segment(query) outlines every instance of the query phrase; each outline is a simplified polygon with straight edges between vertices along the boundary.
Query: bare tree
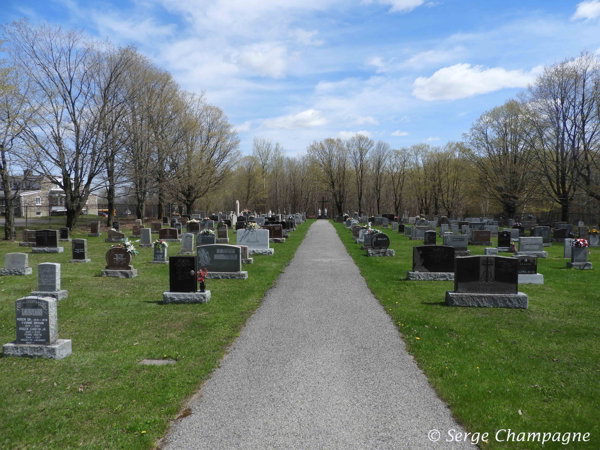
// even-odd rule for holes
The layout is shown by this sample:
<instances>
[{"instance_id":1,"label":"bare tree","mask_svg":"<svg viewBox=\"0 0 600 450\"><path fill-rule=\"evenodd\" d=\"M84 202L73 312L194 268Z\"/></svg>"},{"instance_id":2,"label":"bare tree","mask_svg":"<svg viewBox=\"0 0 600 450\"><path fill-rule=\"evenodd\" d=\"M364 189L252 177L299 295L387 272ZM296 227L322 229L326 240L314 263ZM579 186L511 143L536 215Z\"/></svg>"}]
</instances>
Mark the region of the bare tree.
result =
<instances>
[{"instance_id":1,"label":"bare tree","mask_svg":"<svg viewBox=\"0 0 600 450\"><path fill-rule=\"evenodd\" d=\"M382 141L378 141L371 153L370 159L370 163L372 178L377 214L381 214L381 200L387 177L388 164L390 157L390 146L386 143Z\"/></svg>"},{"instance_id":2,"label":"bare tree","mask_svg":"<svg viewBox=\"0 0 600 450\"><path fill-rule=\"evenodd\" d=\"M434 187L436 183L430 162L431 149L429 145L425 144L418 144L411 147L411 155L412 163L410 171L410 176L411 186L417 203L418 213L428 215L431 210L435 193Z\"/></svg>"},{"instance_id":3,"label":"bare tree","mask_svg":"<svg viewBox=\"0 0 600 450\"><path fill-rule=\"evenodd\" d=\"M404 187L405 185L409 159L409 155L407 149L401 149L399 150L393 150L391 153L389 168L389 176L391 180L391 188L393 196L393 201L395 213L396 216L400 216L402 213L404 202Z\"/></svg>"},{"instance_id":4,"label":"bare tree","mask_svg":"<svg viewBox=\"0 0 600 450\"><path fill-rule=\"evenodd\" d=\"M497 107L483 114L473 125L469 133L465 135L465 143L470 151L469 158L478 175L481 188L493 199L501 205L507 218L514 218L516 213L530 198L536 183L535 179L532 175L535 154L530 147L521 104L514 100L509 100L502 106Z\"/></svg>"},{"instance_id":5,"label":"bare tree","mask_svg":"<svg viewBox=\"0 0 600 450\"><path fill-rule=\"evenodd\" d=\"M320 170L323 182L332 196L337 211L339 215L343 215L343 208L346 201L349 175L348 166L348 147L339 139L326 139L320 142L315 141L308 147L308 155L315 163Z\"/></svg>"},{"instance_id":6,"label":"bare tree","mask_svg":"<svg viewBox=\"0 0 600 450\"><path fill-rule=\"evenodd\" d=\"M362 214L362 204L364 193L364 189L367 179L369 167L368 156L370 150L374 147L374 142L369 138L358 133L347 142L347 147L349 151L350 160L354 169L357 200L359 214Z\"/></svg>"}]
</instances>

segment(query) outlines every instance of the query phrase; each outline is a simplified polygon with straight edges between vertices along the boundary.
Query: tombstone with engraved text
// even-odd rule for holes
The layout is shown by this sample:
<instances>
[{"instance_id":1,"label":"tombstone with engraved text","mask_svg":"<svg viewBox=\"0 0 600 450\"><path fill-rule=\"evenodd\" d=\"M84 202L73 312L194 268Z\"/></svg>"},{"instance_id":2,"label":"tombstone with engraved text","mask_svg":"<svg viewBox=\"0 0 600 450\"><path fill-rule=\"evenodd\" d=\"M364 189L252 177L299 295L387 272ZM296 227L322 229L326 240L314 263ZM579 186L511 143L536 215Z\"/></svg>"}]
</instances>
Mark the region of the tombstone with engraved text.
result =
<instances>
[{"instance_id":1,"label":"tombstone with engraved text","mask_svg":"<svg viewBox=\"0 0 600 450\"><path fill-rule=\"evenodd\" d=\"M211 300L211 291L199 292L197 289L197 282L198 270L203 269L197 266L195 256L171 256L169 259L169 291L163 293L163 303L167 304L172 303L205 303Z\"/></svg>"},{"instance_id":2,"label":"tombstone with engraved text","mask_svg":"<svg viewBox=\"0 0 600 450\"><path fill-rule=\"evenodd\" d=\"M537 273L537 258L533 256L518 256L518 280L519 284L544 284L544 275Z\"/></svg>"},{"instance_id":3,"label":"tombstone with engraved text","mask_svg":"<svg viewBox=\"0 0 600 450\"><path fill-rule=\"evenodd\" d=\"M45 230L36 230L36 246L32 248L32 253L64 253L64 247L58 247L59 237L59 232L56 230L47 229Z\"/></svg>"},{"instance_id":4,"label":"tombstone with engraved text","mask_svg":"<svg viewBox=\"0 0 600 450\"><path fill-rule=\"evenodd\" d=\"M518 268L519 262L517 258L497 256L470 256L455 258L455 264L454 291L447 291L445 301L450 306L495 307L528 309L528 296L518 291Z\"/></svg>"},{"instance_id":5,"label":"tombstone with engraved text","mask_svg":"<svg viewBox=\"0 0 600 450\"><path fill-rule=\"evenodd\" d=\"M72 259L68 262L81 263L88 263L92 260L88 258L87 239L72 239Z\"/></svg>"},{"instance_id":6,"label":"tombstone with engraved text","mask_svg":"<svg viewBox=\"0 0 600 450\"><path fill-rule=\"evenodd\" d=\"M373 257L391 257L395 256L395 250L389 249L390 241L388 236L383 233L375 233L371 238L370 247L366 249L366 256Z\"/></svg>"},{"instance_id":7,"label":"tombstone with engraved text","mask_svg":"<svg viewBox=\"0 0 600 450\"><path fill-rule=\"evenodd\" d=\"M450 246L434 245L426 246L413 246L413 254L412 271L408 272L406 279L416 281L445 281L454 279L454 268L455 248Z\"/></svg>"},{"instance_id":8,"label":"tombstone with engraved text","mask_svg":"<svg viewBox=\"0 0 600 450\"><path fill-rule=\"evenodd\" d=\"M67 227L62 227L60 228L59 229L59 241L64 241L66 242L71 241L70 232L69 228Z\"/></svg>"},{"instance_id":9,"label":"tombstone with engraved text","mask_svg":"<svg viewBox=\"0 0 600 450\"><path fill-rule=\"evenodd\" d=\"M248 271L242 271L241 250L239 246L224 244L215 244L213 245L206 245L198 246L196 250L196 258L198 267L206 268L208 272L205 278L212 279L248 279Z\"/></svg>"},{"instance_id":10,"label":"tombstone with engraved text","mask_svg":"<svg viewBox=\"0 0 600 450\"><path fill-rule=\"evenodd\" d=\"M49 297L55 298L58 301L68 297L68 290L61 290L61 265L57 263L40 263L37 267L37 290L32 292L30 296Z\"/></svg>"},{"instance_id":11,"label":"tombstone with engraved text","mask_svg":"<svg viewBox=\"0 0 600 450\"><path fill-rule=\"evenodd\" d=\"M498 233L498 251L505 252L510 252L511 246L511 232L506 230L505 230Z\"/></svg>"},{"instance_id":12,"label":"tombstone with engraved text","mask_svg":"<svg viewBox=\"0 0 600 450\"><path fill-rule=\"evenodd\" d=\"M134 269L131 264L132 260L132 255L126 248L118 246L119 247L113 247L107 251L105 258L107 264L102 272L102 276L122 278L133 278L137 276L137 269Z\"/></svg>"}]
</instances>

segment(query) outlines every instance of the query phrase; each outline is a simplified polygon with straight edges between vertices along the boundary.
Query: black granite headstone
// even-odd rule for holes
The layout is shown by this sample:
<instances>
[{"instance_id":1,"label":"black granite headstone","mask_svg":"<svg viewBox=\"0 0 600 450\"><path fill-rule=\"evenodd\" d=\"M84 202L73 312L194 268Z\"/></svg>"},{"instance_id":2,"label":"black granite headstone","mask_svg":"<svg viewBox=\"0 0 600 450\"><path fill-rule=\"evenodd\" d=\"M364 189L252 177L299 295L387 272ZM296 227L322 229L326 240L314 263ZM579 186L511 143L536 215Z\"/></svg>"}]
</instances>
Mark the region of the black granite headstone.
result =
<instances>
[{"instance_id":1,"label":"black granite headstone","mask_svg":"<svg viewBox=\"0 0 600 450\"><path fill-rule=\"evenodd\" d=\"M510 248L511 244L511 233L508 231L502 231L498 233L498 247L506 248Z\"/></svg>"},{"instance_id":2,"label":"black granite headstone","mask_svg":"<svg viewBox=\"0 0 600 450\"><path fill-rule=\"evenodd\" d=\"M120 231L120 222L115 222L117 221L113 222L112 227L113 228L117 231Z\"/></svg>"},{"instance_id":3,"label":"black granite headstone","mask_svg":"<svg viewBox=\"0 0 600 450\"><path fill-rule=\"evenodd\" d=\"M495 256L470 256L468 257L459 257L455 258L455 293L514 294L518 293L518 258Z\"/></svg>"},{"instance_id":4,"label":"black granite headstone","mask_svg":"<svg viewBox=\"0 0 600 450\"><path fill-rule=\"evenodd\" d=\"M388 249L390 241L388 236L382 233L377 233L372 237L371 242L371 248L376 249Z\"/></svg>"},{"instance_id":5,"label":"black granite headstone","mask_svg":"<svg viewBox=\"0 0 600 450\"><path fill-rule=\"evenodd\" d=\"M553 238L556 239L565 239L569 237L569 229L567 228L558 228L560 229L555 229L553 232Z\"/></svg>"},{"instance_id":6,"label":"black granite headstone","mask_svg":"<svg viewBox=\"0 0 600 450\"><path fill-rule=\"evenodd\" d=\"M59 230L60 235L60 239L68 240L69 238L69 228L65 227L61 227Z\"/></svg>"},{"instance_id":7,"label":"black granite headstone","mask_svg":"<svg viewBox=\"0 0 600 450\"><path fill-rule=\"evenodd\" d=\"M166 216L162 218L162 224L168 225L169 223L169 217Z\"/></svg>"},{"instance_id":8,"label":"black granite headstone","mask_svg":"<svg viewBox=\"0 0 600 450\"><path fill-rule=\"evenodd\" d=\"M83 239L72 239L72 260L83 260L87 259L87 240Z\"/></svg>"},{"instance_id":9,"label":"black granite headstone","mask_svg":"<svg viewBox=\"0 0 600 450\"><path fill-rule=\"evenodd\" d=\"M424 234L424 245L436 245L436 232L434 231L425 231Z\"/></svg>"},{"instance_id":10,"label":"black granite headstone","mask_svg":"<svg viewBox=\"0 0 600 450\"><path fill-rule=\"evenodd\" d=\"M41 247L54 248L58 246L58 230L51 230L36 230L36 247Z\"/></svg>"},{"instance_id":11,"label":"black granite headstone","mask_svg":"<svg viewBox=\"0 0 600 450\"><path fill-rule=\"evenodd\" d=\"M21 299L16 301L16 321L17 325L16 340L16 344L53 344L51 336L52 320L56 320L56 317L50 317L50 309L48 305L48 301L43 298L30 297ZM56 325L54 324L54 330L56 333Z\"/></svg>"},{"instance_id":12,"label":"black granite headstone","mask_svg":"<svg viewBox=\"0 0 600 450\"><path fill-rule=\"evenodd\" d=\"M398 227L398 233L404 233L405 225L403 224L399 224Z\"/></svg>"},{"instance_id":13,"label":"black granite headstone","mask_svg":"<svg viewBox=\"0 0 600 450\"><path fill-rule=\"evenodd\" d=\"M169 259L169 288L170 292L197 292L196 263L196 258L193 256L171 256Z\"/></svg>"},{"instance_id":14,"label":"black granite headstone","mask_svg":"<svg viewBox=\"0 0 600 450\"><path fill-rule=\"evenodd\" d=\"M427 246L417 246L413 247L413 259L412 268L413 272L439 272L450 273L454 272L454 264L455 250L453 246L429 245Z\"/></svg>"},{"instance_id":15,"label":"black granite headstone","mask_svg":"<svg viewBox=\"0 0 600 450\"><path fill-rule=\"evenodd\" d=\"M537 274L537 258L530 256L518 256L518 274Z\"/></svg>"}]
</instances>

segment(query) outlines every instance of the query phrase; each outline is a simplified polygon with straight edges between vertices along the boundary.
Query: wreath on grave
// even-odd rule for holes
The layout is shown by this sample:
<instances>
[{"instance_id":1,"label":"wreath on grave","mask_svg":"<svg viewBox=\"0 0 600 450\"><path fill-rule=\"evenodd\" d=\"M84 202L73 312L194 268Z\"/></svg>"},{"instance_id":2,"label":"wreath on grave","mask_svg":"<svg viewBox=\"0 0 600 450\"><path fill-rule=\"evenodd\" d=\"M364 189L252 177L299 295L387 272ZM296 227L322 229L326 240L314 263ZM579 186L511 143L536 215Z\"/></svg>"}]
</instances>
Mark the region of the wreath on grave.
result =
<instances>
[{"instance_id":1,"label":"wreath on grave","mask_svg":"<svg viewBox=\"0 0 600 450\"><path fill-rule=\"evenodd\" d=\"M130 253L133 257L139 253L134 247L132 242L127 239L129 238L123 238L125 239L121 239L120 243L118 244L113 245L112 248L125 248L129 254Z\"/></svg>"},{"instance_id":2,"label":"wreath on grave","mask_svg":"<svg viewBox=\"0 0 600 450\"><path fill-rule=\"evenodd\" d=\"M153 245L154 247L159 246L164 250L164 249L168 248L168 243L165 241L160 239L155 241L154 240Z\"/></svg>"},{"instance_id":3,"label":"wreath on grave","mask_svg":"<svg viewBox=\"0 0 600 450\"><path fill-rule=\"evenodd\" d=\"M588 247L588 241L585 239L577 239L572 241L572 246L575 247L581 248Z\"/></svg>"},{"instance_id":4,"label":"wreath on grave","mask_svg":"<svg viewBox=\"0 0 600 450\"><path fill-rule=\"evenodd\" d=\"M260 227L257 223L253 222L248 222L246 225L246 229L251 230L255 230L260 229Z\"/></svg>"},{"instance_id":5,"label":"wreath on grave","mask_svg":"<svg viewBox=\"0 0 600 450\"><path fill-rule=\"evenodd\" d=\"M200 234L207 235L213 235L215 234L214 230L208 229L203 229L200 233Z\"/></svg>"}]
</instances>

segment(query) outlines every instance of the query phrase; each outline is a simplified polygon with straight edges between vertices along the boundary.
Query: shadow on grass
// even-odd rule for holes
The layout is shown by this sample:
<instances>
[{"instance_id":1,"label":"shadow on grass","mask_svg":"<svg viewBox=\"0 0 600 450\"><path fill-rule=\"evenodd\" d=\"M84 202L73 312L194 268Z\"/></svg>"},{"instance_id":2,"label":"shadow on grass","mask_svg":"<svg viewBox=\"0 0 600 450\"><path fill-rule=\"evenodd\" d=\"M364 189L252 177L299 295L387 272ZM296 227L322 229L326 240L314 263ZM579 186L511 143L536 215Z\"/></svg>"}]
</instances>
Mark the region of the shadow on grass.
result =
<instances>
[{"instance_id":1,"label":"shadow on grass","mask_svg":"<svg viewBox=\"0 0 600 450\"><path fill-rule=\"evenodd\" d=\"M425 305L436 306L441 306L445 307L449 306L444 302L446 301L443 301L439 302L420 302Z\"/></svg>"},{"instance_id":2,"label":"shadow on grass","mask_svg":"<svg viewBox=\"0 0 600 450\"><path fill-rule=\"evenodd\" d=\"M142 301L145 303L152 304L165 305L164 301Z\"/></svg>"}]
</instances>

